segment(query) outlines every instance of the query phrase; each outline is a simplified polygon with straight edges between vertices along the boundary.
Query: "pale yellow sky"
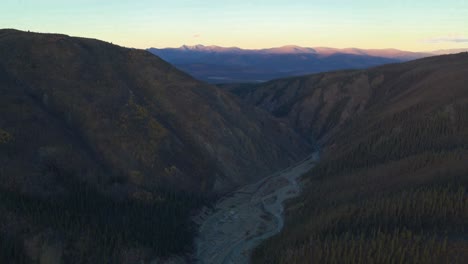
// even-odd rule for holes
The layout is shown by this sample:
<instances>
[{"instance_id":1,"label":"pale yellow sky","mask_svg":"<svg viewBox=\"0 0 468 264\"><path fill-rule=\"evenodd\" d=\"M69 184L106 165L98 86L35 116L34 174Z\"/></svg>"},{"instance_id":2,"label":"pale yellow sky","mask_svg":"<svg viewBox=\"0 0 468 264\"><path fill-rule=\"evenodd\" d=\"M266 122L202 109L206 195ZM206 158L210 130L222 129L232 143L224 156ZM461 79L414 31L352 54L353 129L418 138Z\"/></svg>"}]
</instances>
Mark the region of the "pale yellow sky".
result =
<instances>
[{"instance_id":1,"label":"pale yellow sky","mask_svg":"<svg viewBox=\"0 0 468 264\"><path fill-rule=\"evenodd\" d=\"M187 0L174 0L170 1L154 0L129 1L121 0L104 0L100 1L86 0L65 1L61 0L2 0L2 7L0 11L0 28L13 28L43 32L54 32L100 39L129 47L143 48L156 47L178 47L184 44L191 45L197 44L227 46L236 46L244 48L263 48L287 45L296 45L310 47L324 46L340 48L352 47L363 48L394 48L415 51L425 51L468 47L468 0L433 0L419 1L397 0L390 1L368 0L300 0L296 1L274 0L207 0L203 1Z\"/></svg>"}]
</instances>

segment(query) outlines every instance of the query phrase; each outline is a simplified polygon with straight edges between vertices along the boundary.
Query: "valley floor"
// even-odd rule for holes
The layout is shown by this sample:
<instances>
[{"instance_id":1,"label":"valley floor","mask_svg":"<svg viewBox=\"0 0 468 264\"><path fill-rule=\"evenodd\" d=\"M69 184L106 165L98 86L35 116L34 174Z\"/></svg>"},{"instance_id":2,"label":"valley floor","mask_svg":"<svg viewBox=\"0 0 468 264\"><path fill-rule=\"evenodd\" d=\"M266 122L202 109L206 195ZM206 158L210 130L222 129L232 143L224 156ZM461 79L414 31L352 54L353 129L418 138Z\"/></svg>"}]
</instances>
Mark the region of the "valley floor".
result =
<instances>
[{"instance_id":1,"label":"valley floor","mask_svg":"<svg viewBox=\"0 0 468 264\"><path fill-rule=\"evenodd\" d=\"M319 159L319 154L316 152L298 164L276 173L256 183L245 186L219 201L211 211L207 210L202 211L194 220L199 226L199 236L196 240L196 257L199 263L208 263L212 264L223 263L248 263L252 249L262 241L278 233L283 228L283 202L299 194L300 188L298 183L299 177L312 168Z\"/></svg>"}]
</instances>

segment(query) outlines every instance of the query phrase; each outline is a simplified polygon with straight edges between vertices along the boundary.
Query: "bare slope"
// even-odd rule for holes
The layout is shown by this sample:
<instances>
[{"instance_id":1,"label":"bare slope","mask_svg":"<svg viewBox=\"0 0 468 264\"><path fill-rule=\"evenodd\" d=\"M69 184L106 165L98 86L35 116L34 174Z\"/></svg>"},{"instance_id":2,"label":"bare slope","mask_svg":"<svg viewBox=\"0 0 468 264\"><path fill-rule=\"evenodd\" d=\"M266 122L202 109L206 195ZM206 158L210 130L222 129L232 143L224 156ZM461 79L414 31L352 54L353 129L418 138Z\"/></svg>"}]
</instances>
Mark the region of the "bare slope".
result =
<instances>
[{"instance_id":1,"label":"bare slope","mask_svg":"<svg viewBox=\"0 0 468 264\"><path fill-rule=\"evenodd\" d=\"M447 85L460 85L464 80L455 74L463 69L464 62L462 58L467 55L461 54L450 56L434 57L401 64L388 65L365 70L358 70L340 71L274 80L263 84L229 84L220 86L242 98L245 102L263 108L279 118L283 118L300 133L309 138L314 138L322 141L338 127L359 114L384 105L391 107L399 107L393 103L402 98L408 93L412 95L408 100L407 105L421 100L442 101L453 93L445 93L438 90ZM433 78L438 78L436 83L431 84ZM457 92L464 91L457 87Z\"/></svg>"}]
</instances>

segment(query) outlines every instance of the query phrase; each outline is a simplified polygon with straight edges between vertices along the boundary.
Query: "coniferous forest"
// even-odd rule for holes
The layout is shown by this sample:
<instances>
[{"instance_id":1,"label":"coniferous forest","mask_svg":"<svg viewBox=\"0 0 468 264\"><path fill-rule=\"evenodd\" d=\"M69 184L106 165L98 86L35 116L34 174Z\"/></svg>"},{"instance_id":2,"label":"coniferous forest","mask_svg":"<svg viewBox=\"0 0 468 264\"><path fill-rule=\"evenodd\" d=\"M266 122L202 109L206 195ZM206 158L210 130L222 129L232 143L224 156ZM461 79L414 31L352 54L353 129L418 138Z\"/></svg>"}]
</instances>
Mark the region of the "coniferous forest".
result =
<instances>
[{"instance_id":1,"label":"coniferous forest","mask_svg":"<svg viewBox=\"0 0 468 264\"><path fill-rule=\"evenodd\" d=\"M380 95L383 102L372 105L372 96L365 111L343 123L323 146L323 160L302 178L305 184L302 195L288 203L286 226L282 232L257 248L253 256L254 263L465 263L468 258L468 89L465 82L455 83L467 69L466 63L454 68L447 68L448 76L434 70L421 76L415 76L410 73L400 80L412 80L407 83L384 84L376 89L374 96ZM466 58L466 54L446 58L451 64ZM395 70L400 66L387 66L376 70ZM397 91L397 97L387 96ZM387 103L382 97L388 98Z\"/></svg>"},{"instance_id":2,"label":"coniferous forest","mask_svg":"<svg viewBox=\"0 0 468 264\"><path fill-rule=\"evenodd\" d=\"M0 263L156 263L175 258L183 262L195 261L199 248L193 238L204 235L191 220L196 219L215 229L214 238L203 245L219 250L222 264L230 257L247 257L259 237L262 242L251 254L252 263L467 263L468 256L468 53L440 56L368 69L323 73L253 84L209 85L195 79L146 51L119 47L105 41L0 29ZM320 161L296 182L303 170L293 166L315 151L318 147ZM216 210L203 209L222 196L236 198L240 192L242 197ZM221 233L236 239L234 245L216 237ZM237 222L253 228L254 232L239 232ZM302 192L282 207L280 202L298 192ZM236 230L220 229L228 220ZM253 209L259 211L258 218L251 218ZM270 232L276 234L263 241ZM216 217L209 222L210 213Z\"/></svg>"},{"instance_id":3,"label":"coniferous forest","mask_svg":"<svg viewBox=\"0 0 468 264\"><path fill-rule=\"evenodd\" d=\"M189 194L184 192L168 191L161 191L157 198L149 200L144 197L121 198L107 197L85 184L73 182L73 194L56 197L43 197L19 195L4 189L0 193L0 208L2 223L11 223L12 227L21 229L2 232L0 238L0 263L30 263L30 254L24 250L31 250L38 245L52 243L48 245L51 256L58 246L63 255L62 261L69 263L121 263L125 258L132 259L147 259L154 256L165 257L190 251L192 246L192 238L195 234L194 225L189 221L190 212L206 200L198 194ZM25 244L23 239L32 236ZM22 236L18 237L19 232Z\"/></svg>"}]
</instances>

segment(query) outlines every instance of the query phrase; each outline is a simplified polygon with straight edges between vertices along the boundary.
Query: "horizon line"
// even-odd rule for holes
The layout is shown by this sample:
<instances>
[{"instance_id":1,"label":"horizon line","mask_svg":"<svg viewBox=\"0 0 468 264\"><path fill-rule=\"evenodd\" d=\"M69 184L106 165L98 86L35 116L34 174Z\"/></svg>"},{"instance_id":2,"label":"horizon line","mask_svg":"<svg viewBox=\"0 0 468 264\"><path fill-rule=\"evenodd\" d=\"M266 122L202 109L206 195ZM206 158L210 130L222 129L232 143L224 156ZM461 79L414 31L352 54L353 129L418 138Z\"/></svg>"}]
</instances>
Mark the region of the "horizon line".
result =
<instances>
[{"instance_id":1,"label":"horizon line","mask_svg":"<svg viewBox=\"0 0 468 264\"><path fill-rule=\"evenodd\" d=\"M336 47L332 46L302 46L295 44L287 44L279 46L274 46L258 48L250 48L238 46L225 46L213 44L201 44L201 43L193 45L183 44L177 47L173 46L171 47L167 46L163 47L152 46L145 48L133 47L96 37L88 36L77 35L73 35L65 33L46 31L37 31L21 29L9 27L0 28L0 30L13 30L22 32L27 33L50 34L64 35L70 37L93 39L110 43L111 44L116 45L127 48L144 50L155 49L179 49L185 46L190 47L200 46L207 47L215 47L227 49L238 49L246 51L259 51L271 49L276 49L288 47L295 47L307 49L311 49L324 48L340 50L354 49L367 51L370 50L377 50L381 51L386 50L391 50L414 53L431 53L443 51L468 50L468 47L464 47L443 49L425 50L421 50L415 51L391 47L381 48L363 48L354 46L341 48Z\"/></svg>"},{"instance_id":2,"label":"horizon line","mask_svg":"<svg viewBox=\"0 0 468 264\"><path fill-rule=\"evenodd\" d=\"M392 47L382 48L362 48L353 46L349 47L339 48L331 46L302 46L294 44L289 44L278 46L274 46L259 48L245 48L238 46L225 46L213 44L203 44L199 43L194 45L183 44L179 46L170 46L160 47L152 46L145 49L157 49L161 50L166 49L180 49L184 47L195 47L199 46L207 48L213 47L227 49L237 49L247 51L258 51L283 48L292 47L307 49L317 49L322 48L326 49L347 50L353 49L366 51L371 50L379 50L377 51L391 50L404 52L419 53L430 53L440 51L466 50L468 50L468 46L466 47L456 48L442 49L426 50L414 51L403 49L396 48Z\"/></svg>"}]
</instances>

